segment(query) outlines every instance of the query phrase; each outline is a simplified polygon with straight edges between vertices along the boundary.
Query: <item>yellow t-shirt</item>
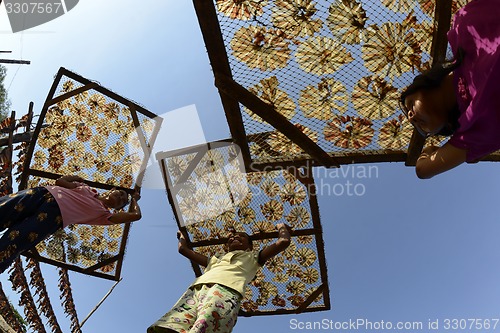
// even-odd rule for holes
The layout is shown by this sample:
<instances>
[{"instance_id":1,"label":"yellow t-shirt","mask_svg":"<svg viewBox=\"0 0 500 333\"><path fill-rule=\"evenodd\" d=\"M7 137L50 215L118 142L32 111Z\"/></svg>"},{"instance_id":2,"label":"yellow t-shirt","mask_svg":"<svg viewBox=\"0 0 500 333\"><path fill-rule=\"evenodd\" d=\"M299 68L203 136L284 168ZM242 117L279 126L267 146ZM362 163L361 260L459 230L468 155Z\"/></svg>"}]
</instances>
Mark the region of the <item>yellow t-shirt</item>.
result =
<instances>
[{"instance_id":1,"label":"yellow t-shirt","mask_svg":"<svg viewBox=\"0 0 500 333\"><path fill-rule=\"evenodd\" d=\"M203 284L217 283L233 289L239 293L243 297L246 284L250 282L255 276L257 270L261 267L258 262L258 252L237 250L226 253L222 256L215 256L211 257L203 275L199 277L193 282L192 286Z\"/></svg>"}]
</instances>

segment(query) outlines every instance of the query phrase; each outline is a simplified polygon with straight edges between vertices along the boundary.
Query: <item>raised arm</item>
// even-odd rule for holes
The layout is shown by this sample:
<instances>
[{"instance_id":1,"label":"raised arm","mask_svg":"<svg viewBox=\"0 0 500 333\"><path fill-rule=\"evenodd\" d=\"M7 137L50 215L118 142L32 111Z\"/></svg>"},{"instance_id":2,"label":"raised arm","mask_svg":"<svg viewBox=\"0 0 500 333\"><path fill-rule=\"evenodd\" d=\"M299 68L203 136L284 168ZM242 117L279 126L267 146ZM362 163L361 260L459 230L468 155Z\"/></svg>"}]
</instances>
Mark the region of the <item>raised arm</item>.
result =
<instances>
[{"instance_id":1,"label":"raised arm","mask_svg":"<svg viewBox=\"0 0 500 333\"><path fill-rule=\"evenodd\" d=\"M185 236L181 231L177 231L177 237L179 241L178 244L178 252L187 258L200 265L204 267L208 266L208 257L192 250L192 249L188 247L187 242Z\"/></svg>"},{"instance_id":2,"label":"raised arm","mask_svg":"<svg viewBox=\"0 0 500 333\"><path fill-rule=\"evenodd\" d=\"M109 221L115 224L126 223L133 222L139 220L142 216L140 208L138 204L138 200L140 199L140 195L137 190L132 196L129 206L128 212L122 212L114 213L110 218L109 216Z\"/></svg>"},{"instance_id":3,"label":"raised arm","mask_svg":"<svg viewBox=\"0 0 500 333\"><path fill-rule=\"evenodd\" d=\"M56 180L55 185L58 186L70 189L73 189L75 188L80 185L77 183L82 183L85 181L82 177L74 175L66 175L61 177Z\"/></svg>"},{"instance_id":4,"label":"raised arm","mask_svg":"<svg viewBox=\"0 0 500 333\"><path fill-rule=\"evenodd\" d=\"M264 248L260 251L258 261L261 266L268 260L286 249L290 245L291 239L291 227L282 223L276 225L278 232L278 238L276 242Z\"/></svg>"},{"instance_id":5,"label":"raised arm","mask_svg":"<svg viewBox=\"0 0 500 333\"><path fill-rule=\"evenodd\" d=\"M456 167L466 161L466 150L454 147L453 145L447 143L441 147L432 146L424 148L417 161L416 166L416 174L421 179L427 179Z\"/></svg>"}]
</instances>

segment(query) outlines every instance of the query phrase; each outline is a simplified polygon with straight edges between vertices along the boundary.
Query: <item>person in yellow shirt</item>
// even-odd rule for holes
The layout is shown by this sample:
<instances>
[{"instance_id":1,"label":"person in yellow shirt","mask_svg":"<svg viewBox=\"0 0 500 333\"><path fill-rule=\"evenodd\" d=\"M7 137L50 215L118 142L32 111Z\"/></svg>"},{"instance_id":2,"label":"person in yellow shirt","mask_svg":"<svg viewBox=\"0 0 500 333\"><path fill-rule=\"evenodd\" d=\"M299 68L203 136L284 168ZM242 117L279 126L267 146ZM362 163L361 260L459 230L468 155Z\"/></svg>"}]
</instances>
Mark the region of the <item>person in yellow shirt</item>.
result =
<instances>
[{"instance_id":1,"label":"person in yellow shirt","mask_svg":"<svg viewBox=\"0 0 500 333\"><path fill-rule=\"evenodd\" d=\"M178 249L179 253L198 264L205 267L205 272L192 283L188 289L168 312L147 329L147 333L190 333L199 332L208 333L212 332L225 333L231 332L236 322L241 301L243 297L245 285L254 278L259 268L263 266L266 261L286 249L290 245L291 229L287 224L279 223L277 227L279 234L277 241L265 247L260 252L254 252L252 242L248 234L241 232L233 232L229 238L227 244L228 252L221 256L214 256L210 258L194 251L187 246L185 235L178 230Z\"/></svg>"}]
</instances>

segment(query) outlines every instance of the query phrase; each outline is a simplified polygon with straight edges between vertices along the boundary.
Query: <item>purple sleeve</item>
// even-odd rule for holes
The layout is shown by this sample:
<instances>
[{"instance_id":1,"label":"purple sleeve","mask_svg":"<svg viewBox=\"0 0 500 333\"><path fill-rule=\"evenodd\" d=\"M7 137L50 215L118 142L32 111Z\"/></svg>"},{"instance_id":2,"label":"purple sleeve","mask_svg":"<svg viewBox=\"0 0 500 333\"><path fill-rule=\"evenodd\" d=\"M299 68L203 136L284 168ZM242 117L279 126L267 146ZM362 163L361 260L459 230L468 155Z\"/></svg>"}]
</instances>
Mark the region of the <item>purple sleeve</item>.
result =
<instances>
[{"instance_id":1,"label":"purple sleeve","mask_svg":"<svg viewBox=\"0 0 500 333\"><path fill-rule=\"evenodd\" d=\"M455 15L453 27L447 35L454 54L460 46L465 52L465 57L459 68L454 71L457 101L462 114L459 119L460 127L448 142L458 148L467 150L466 161L471 162L500 149L500 26L498 16L500 5L500 0L477 0L468 4Z\"/></svg>"}]
</instances>

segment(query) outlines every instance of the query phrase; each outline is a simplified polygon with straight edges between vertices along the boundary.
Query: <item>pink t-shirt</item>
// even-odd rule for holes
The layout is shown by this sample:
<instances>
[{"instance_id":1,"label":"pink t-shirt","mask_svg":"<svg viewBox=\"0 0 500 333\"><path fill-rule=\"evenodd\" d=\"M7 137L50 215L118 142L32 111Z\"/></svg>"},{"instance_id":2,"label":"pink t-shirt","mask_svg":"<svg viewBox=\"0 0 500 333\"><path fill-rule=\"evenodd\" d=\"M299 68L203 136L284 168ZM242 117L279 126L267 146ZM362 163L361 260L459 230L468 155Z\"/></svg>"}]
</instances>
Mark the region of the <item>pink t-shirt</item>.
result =
<instances>
[{"instance_id":1,"label":"pink t-shirt","mask_svg":"<svg viewBox=\"0 0 500 333\"><path fill-rule=\"evenodd\" d=\"M112 224L108 219L113 215L110 212L97 197L98 195L97 191L82 183L76 183L80 185L73 189L70 189L58 186L46 186L46 189L54 196L62 214L63 222L63 227L73 224L106 225Z\"/></svg>"},{"instance_id":2,"label":"pink t-shirt","mask_svg":"<svg viewBox=\"0 0 500 333\"><path fill-rule=\"evenodd\" d=\"M456 95L461 115L459 119L460 126L449 141L455 147L467 150L466 161L471 162L500 149L500 11L500 0L474 0L455 13L452 29L448 33L448 39L454 55L459 47L466 51L462 64L454 72Z\"/></svg>"}]
</instances>

